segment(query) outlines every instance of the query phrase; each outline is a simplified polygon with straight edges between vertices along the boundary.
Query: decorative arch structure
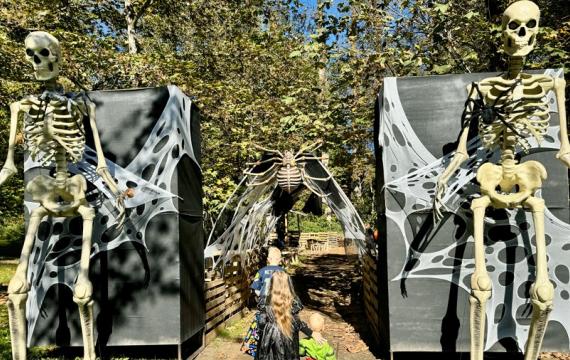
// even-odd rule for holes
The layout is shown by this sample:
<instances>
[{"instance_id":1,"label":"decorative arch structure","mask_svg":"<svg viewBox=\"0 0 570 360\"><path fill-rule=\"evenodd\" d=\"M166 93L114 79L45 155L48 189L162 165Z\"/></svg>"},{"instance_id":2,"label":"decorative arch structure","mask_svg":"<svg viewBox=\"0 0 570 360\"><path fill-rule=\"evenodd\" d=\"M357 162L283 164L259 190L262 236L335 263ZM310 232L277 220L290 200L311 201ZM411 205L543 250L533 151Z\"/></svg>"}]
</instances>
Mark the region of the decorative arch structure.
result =
<instances>
[{"instance_id":1,"label":"decorative arch structure","mask_svg":"<svg viewBox=\"0 0 570 360\"><path fill-rule=\"evenodd\" d=\"M375 252L374 244L367 244L363 222L353 205L324 164L319 160L307 160L304 165L305 174L304 183L290 194L284 191L278 186L276 177L272 178L266 175L261 175L271 166L263 161L271 155L266 153L263 157L262 163L245 172L246 174L226 203L209 236L205 251L205 258L211 258L215 268L227 263L236 255L241 255L241 259L246 259L245 253L249 250L259 248L267 244L269 235L275 227L279 219L289 211L298 200L304 189L309 189L317 198L322 198L336 216L341 224L345 237L354 240L360 253L369 252ZM247 185L253 183L263 183L259 185ZM320 178L328 180L315 180Z\"/></svg>"}]
</instances>

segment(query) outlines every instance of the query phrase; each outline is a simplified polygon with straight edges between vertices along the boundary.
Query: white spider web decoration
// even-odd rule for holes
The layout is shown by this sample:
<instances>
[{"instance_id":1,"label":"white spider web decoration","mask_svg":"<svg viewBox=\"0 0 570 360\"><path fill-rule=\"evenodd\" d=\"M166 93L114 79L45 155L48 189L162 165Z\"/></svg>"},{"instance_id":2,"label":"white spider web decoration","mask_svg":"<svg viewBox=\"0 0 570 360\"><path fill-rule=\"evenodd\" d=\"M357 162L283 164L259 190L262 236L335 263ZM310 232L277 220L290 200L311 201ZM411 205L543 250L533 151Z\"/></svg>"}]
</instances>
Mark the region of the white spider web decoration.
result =
<instances>
[{"instance_id":1,"label":"white spider web decoration","mask_svg":"<svg viewBox=\"0 0 570 360\"><path fill-rule=\"evenodd\" d=\"M242 265L245 265L247 251L267 245L270 232L274 229L281 215L273 212L277 201L275 197L279 192L275 174L271 172L261 176L245 175L224 206L209 236L204 257L213 259L214 268L227 263L237 254L241 255ZM308 184L307 189L322 197L341 223L345 236L355 240L360 253L367 251L374 251L374 246L365 243L364 225L355 208L332 175L329 180L323 181L307 178L303 178ZM321 178L331 175L323 163L317 160L311 160L306 162L305 170L310 177ZM228 226L223 228L224 224L220 219L226 214L231 212L230 206L234 209ZM302 186L291 194L293 201L297 201L299 194L303 190ZM264 183L256 186L245 186L250 182Z\"/></svg>"},{"instance_id":2,"label":"white spider web decoration","mask_svg":"<svg viewBox=\"0 0 570 360\"><path fill-rule=\"evenodd\" d=\"M474 258L454 259L458 247L472 248L473 244L472 231L472 217L469 197L478 194L478 186L473 181L478 167L484 162L498 160L498 154L485 151L477 140L470 141L467 147L471 156L449 181L447 192L443 200L447 211L455 214L446 221L455 221L454 243L438 251L416 251L411 246L411 234L415 235L427 213L431 213L437 178L445 169L453 154L437 159L423 145L409 123L399 97L396 78L385 78L384 85L378 142L383 149L382 161L385 165L384 174L385 179L384 196L393 198L399 206L386 207L386 215L399 230L404 241L408 259L413 258L417 264L410 270L405 267L392 281L397 281L408 278L440 279L454 283L470 293L470 277L474 268ZM489 349L501 339L512 337L522 350L527 339L530 321L528 289L534 280L534 231L531 214L521 210L507 210L504 217L485 218L485 233L487 268L493 284L493 293L487 304L487 325L485 349ZM549 270L549 275L555 287L554 308L550 316L550 321L557 321L570 335L570 283L570 272L567 259L570 254L570 243L567 239L570 232L570 225L559 220L546 209L545 224ZM551 126L539 149L535 140L528 138L533 151L557 151L559 147L559 126ZM552 92L546 96L552 112L558 111ZM556 77L562 76L562 71L547 70L547 74Z\"/></svg>"},{"instance_id":3,"label":"white spider web decoration","mask_svg":"<svg viewBox=\"0 0 570 360\"><path fill-rule=\"evenodd\" d=\"M164 213L177 214L178 210L174 202L176 189L171 189L171 181L179 163L186 155L200 168L192 147L191 128L191 100L175 86L168 86L169 98L164 108L139 152L125 168L106 160L111 175L115 178L120 190L131 188L135 189L135 197L124 200L128 216L125 221L123 232L118 235L114 229L117 214L114 205L114 198L96 172L96 154L92 149L86 148L83 160L77 164L69 164L68 169L72 174L82 173L88 181L87 199L91 206L97 210L93 228L91 258L103 251L110 251L127 242L139 243L146 248L146 243L155 239L145 239L146 227L153 218ZM44 218L36 235L28 272L28 280L31 286L27 303L26 315L28 320L28 344L29 346L46 295L49 289L56 284L64 284L72 290L78 273L82 234L82 220L80 216L64 218ZM50 170L41 167L41 162L35 162L28 156L25 162L25 172L27 180L42 172L46 173ZM37 202L25 201L26 214L38 206Z\"/></svg>"}]
</instances>

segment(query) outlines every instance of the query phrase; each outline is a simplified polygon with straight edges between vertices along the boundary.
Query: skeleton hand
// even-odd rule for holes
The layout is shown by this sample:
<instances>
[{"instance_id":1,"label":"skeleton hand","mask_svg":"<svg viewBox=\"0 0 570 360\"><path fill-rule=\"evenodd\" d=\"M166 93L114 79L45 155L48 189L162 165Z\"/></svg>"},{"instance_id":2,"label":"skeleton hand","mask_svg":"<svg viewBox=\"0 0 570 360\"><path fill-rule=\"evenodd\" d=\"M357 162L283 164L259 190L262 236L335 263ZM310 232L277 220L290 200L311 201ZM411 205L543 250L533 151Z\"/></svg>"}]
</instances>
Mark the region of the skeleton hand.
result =
<instances>
[{"instance_id":1,"label":"skeleton hand","mask_svg":"<svg viewBox=\"0 0 570 360\"><path fill-rule=\"evenodd\" d=\"M116 199L115 206L119 213L117 217L117 223L116 228L118 231L122 231L126 215L125 214L125 208L124 201L125 195L119 191L116 185L115 181L111 175L107 167L101 167L97 169L97 173L101 176L109 188L113 193Z\"/></svg>"},{"instance_id":2,"label":"skeleton hand","mask_svg":"<svg viewBox=\"0 0 570 360\"><path fill-rule=\"evenodd\" d=\"M117 226L116 228L118 232L122 231L124 224L126 216L125 209L124 200L125 196L122 193L118 195L117 194L115 206L118 211L119 211L119 215L117 217Z\"/></svg>"},{"instance_id":3,"label":"skeleton hand","mask_svg":"<svg viewBox=\"0 0 570 360\"><path fill-rule=\"evenodd\" d=\"M433 212L434 222L439 222L443 217L442 209L443 205L443 198L447 190L447 179L442 179L441 176L438 180L436 188L436 195L434 199Z\"/></svg>"},{"instance_id":4,"label":"skeleton hand","mask_svg":"<svg viewBox=\"0 0 570 360\"><path fill-rule=\"evenodd\" d=\"M0 171L0 186L7 180L17 172L17 170L16 168L12 166L8 166L4 165L4 166Z\"/></svg>"},{"instance_id":5,"label":"skeleton hand","mask_svg":"<svg viewBox=\"0 0 570 360\"><path fill-rule=\"evenodd\" d=\"M558 159L566 165L566 167L570 168L570 149L559 149L561 150L557 153L556 158Z\"/></svg>"}]
</instances>

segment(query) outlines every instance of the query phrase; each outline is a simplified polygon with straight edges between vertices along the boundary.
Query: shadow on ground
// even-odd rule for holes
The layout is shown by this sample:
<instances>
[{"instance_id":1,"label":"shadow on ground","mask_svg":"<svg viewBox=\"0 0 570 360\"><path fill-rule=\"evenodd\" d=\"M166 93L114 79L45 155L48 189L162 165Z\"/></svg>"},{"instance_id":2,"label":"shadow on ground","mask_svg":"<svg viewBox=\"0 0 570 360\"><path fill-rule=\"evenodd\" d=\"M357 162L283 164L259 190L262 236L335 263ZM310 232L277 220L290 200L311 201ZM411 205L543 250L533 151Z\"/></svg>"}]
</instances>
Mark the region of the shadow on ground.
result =
<instances>
[{"instance_id":1,"label":"shadow on ground","mask_svg":"<svg viewBox=\"0 0 570 360\"><path fill-rule=\"evenodd\" d=\"M297 268L293 276L296 292L306 309L318 311L328 316L332 319L342 321L350 325L377 358L379 357L375 342L369 329L364 311L362 277L358 270L358 255L331 254L318 255L305 258L301 267Z\"/></svg>"}]
</instances>

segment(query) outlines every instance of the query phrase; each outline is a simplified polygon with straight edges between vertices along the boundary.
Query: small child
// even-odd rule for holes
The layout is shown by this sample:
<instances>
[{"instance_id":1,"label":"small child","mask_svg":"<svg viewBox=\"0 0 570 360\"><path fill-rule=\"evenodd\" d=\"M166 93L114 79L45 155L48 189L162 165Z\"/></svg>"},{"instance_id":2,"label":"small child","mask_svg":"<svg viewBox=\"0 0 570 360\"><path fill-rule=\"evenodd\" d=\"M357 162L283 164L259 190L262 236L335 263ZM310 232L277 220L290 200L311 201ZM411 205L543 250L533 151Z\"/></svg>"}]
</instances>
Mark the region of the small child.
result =
<instances>
[{"instance_id":1,"label":"small child","mask_svg":"<svg viewBox=\"0 0 570 360\"><path fill-rule=\"evenodd\" d=\"M302 356L306 356L306 360L336 360L334 349L325 341L321 345L315 341L315 337L322 337L321 333L324 328L324 319L319 313L313 313L309 320L309 326L312 331L313 338L300 339L300 347L299 354Z\"/></svg>"},{"instance_id":2,"label":"small child","mask_svg":"<svg viewBox=\"0 0 570 360\"><path fill-rule=\"evenodd\" d=\"M267 265L258 271L251 286L251 287L259 298L260 302L264 301L268 291L268 285L273 274L276 272L284 271L284 269L279 265L281 261L281 251L275 247L268 248ZM259 322L259 312L257 312L250 326L241 346L241 351L254 357L256 356L258 342L259 340L259 330L258 326Z\"/></svg>"},{"instance_id":3,"label":"small child","mask_svg":"<svg viewBox=\"0 0 570 360\"><path fill-rule=\"evenodd\" d=\"M272 275L277 271L284 271L284 269L279 265L281 261L281 252L278 248L274 247L270 247L268 250L267 262L267 266L263 267L257 273L251 286L251 287L255 292L258 297L263 297L267 295L267 284L271 278Z\"/></svg>"}]
</instances>

